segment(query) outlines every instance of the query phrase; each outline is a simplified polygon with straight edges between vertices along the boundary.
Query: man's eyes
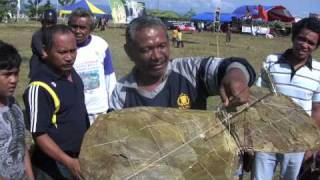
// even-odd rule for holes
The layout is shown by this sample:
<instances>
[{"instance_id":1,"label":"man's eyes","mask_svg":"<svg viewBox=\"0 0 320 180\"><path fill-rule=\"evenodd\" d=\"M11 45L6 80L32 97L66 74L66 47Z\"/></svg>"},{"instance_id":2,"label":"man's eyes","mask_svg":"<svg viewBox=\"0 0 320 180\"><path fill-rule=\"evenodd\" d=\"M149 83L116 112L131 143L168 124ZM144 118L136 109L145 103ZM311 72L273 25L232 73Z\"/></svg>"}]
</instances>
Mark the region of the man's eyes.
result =
<instances>
[{"instance_id":1,"label":"man's eyes","mask_svg":"<svg viewBox=\"0 0 320 180\"><path fill-rule=\"evenodd\" d=\"M59 54L66 54L70 52L71 53L73 53L77 51L75 50L71 49L73 50L68 50L58 51Z\"/></svg>"},{"instance_id":2,"label":"man's eyes","mask_svg":"<svg viewBox=\"0 0 320 180\"><path fill-rule=\"evenodd\" d=\"M159 48L163 49L167 47L167 44L165 42L164 44L160 44Z\"/></svg>"},{"instance_id":3,"label":"man's eyes","mask_svg":"<svg viewBox=\"0 0 320 180\"><path fill-rule=\"evenodd\" d=\"M147 53L154 49L162 49L160 50L167 48L167 44L163 43L165 44L161 44L155 48L143 48L139 51L142 53Z\"/></svg>"},{"instance_id":4,"label":"man's eyes","mask_svg":"<svg viewBox=\"0 0 320 180\"><path fill-rule=\"evenodd\" d=\"M149 48L143 48L139 51L142 53L146 53L150 52L151 49Z\"/></svg>"},{"instance_id":5,"label":"man's eyes","mask_svg":"<svg viewBox=\"0 0 320 180\"><path fill-rule=\"evenodd\" d=\"M313 46L317 44L316 43L307 39L303 37L298 37L298 39L297 37L298 41L302 42L307 43Z\"/></svg>"},{"instance_id":6,"label":"man's eyes","mask_svg":"<svg viewBox=\"0 0 320 180\"><path fill-rule=\"evenodd\" d=\"M79 29L83 30L89 28L86 26L82 26L72 25L70 26L74 29L80 28Z\"/></svg>"}]
</instances>

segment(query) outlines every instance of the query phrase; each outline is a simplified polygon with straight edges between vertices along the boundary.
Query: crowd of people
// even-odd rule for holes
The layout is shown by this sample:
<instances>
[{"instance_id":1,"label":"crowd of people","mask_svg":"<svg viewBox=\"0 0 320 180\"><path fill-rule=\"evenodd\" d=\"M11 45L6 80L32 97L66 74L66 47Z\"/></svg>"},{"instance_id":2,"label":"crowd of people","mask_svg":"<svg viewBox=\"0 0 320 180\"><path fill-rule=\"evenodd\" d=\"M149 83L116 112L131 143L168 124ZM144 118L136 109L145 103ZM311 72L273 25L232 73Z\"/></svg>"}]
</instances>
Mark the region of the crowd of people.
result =
<instances>
[{"instance_id":1,"label":"crowd of people","mask_svg":"<svg viewBox=\"0 0 320 180\"><path fill-rule=\"evenodd\" d=\"M221 58L207 57L170 58L170 42L166 26L159 18L148 16L143 16L132 20L126 28L124 50L134 65L131 71L117 82L112 64L112 57L108 43L100 37L91 34L94 28L94 23L92 15L83 9L77 9L69 16L68 25L56 24L56 13L52 10L46 11L42 18L42 27L32 38L32 50L33 54L30 64L30 82L23 95L26 113L25 120L21 109L14 99L13 94L18 82L18 77L21 58L15 47L7 43L0 41L0 151L0 179L82 179L81 168L78 158L82 141L85 133L98 115L125 108L140 106L170 107L184 109L206 109L207 97L219 94L224 106L236 106L248 102L250 93L249 87L256 83L259 86L267 86L262 75L256 80L256 72L246 59L238 57ZM314 18L305 18L297 23L293 28L292 41L292 47L280 54L269 55L263 65L263 69L269 72L278 91L290 97L318 122L320 122L320 64L312 58L312 54L317 48L320 42L320 21ZM281 179L290 180L297 179L304 156L304 152L280 154L256 152L252 169L252 178L258 180L271 180L277 163L281 163ZM31 159L24 140L24 131L25 127L31 132L34 142L34 148ZM182 97L188 100L183 103L178 102Z\"/></svg>"}]
</instances>

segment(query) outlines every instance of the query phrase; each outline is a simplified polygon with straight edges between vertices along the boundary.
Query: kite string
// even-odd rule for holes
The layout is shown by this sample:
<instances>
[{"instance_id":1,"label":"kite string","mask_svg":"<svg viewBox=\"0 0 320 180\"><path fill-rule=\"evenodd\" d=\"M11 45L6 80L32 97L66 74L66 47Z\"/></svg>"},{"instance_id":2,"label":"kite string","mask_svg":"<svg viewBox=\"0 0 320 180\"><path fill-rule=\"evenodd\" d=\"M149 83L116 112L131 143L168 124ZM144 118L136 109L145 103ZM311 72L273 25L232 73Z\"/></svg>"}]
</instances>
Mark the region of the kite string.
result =
<instances>
[{"instance_id":1,"label":"kite string","mask_svg":"<svg viewBox=\"0 0 320 180\"><path fill-rule=\"evenodd\" d=\"M201 133L199 134L187 141L183 144L177 147L170 151L166 154L163 155L163 156L156 160L150 163L144 167L139 170L135 172L131 175L125 178L125 180L129 180L131 178L136 176L147 169L154 164L162 160L172 154L184 147L205 134L214 128L216 126L209 128ZM241 110L235 113L230 115L230 119L231 119L237 116L244 111L255 104L271 94L270 92L269 94L265 95L262 97L256 100L249 105L245 107ZM224 119L221 121L225 123L227 120L228 119ZM236 122L235 120L234 122ZM222 131L223 133L223 130Z\"/></svg>"}]
</instances>

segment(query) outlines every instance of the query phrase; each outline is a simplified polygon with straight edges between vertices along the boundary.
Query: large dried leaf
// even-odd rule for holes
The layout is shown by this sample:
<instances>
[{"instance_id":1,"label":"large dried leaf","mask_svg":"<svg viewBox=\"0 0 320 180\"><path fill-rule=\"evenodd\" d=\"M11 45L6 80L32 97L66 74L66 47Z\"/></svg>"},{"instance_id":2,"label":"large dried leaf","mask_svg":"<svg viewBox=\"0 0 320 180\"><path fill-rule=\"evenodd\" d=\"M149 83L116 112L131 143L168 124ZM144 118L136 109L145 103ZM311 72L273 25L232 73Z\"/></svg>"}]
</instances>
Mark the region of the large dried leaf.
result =
<instances>
[{"instance_id":1,"label":"large dried leaf","mask_svg":"<svg viewBox=\"0 0 320 180\"><path fill-rule=\"evenodd\" d=\"M311 119L286 96L273 96L268 92L261 89L253 89L250 105L239 107L236 112L226 114L221 110L215 112L195 110L183 110L167 108L154 108L148 107L130 108L100 116L86 134L81 150L80 159L85 179L109 179L113 180L132 179L159 179L168 180L175 179L198 180L213 179L231 179L237 165L238 153L245 149L268 152L292 152L315 148L319 143L317 139L319 132Z\"/></svg>"}]
</instances>

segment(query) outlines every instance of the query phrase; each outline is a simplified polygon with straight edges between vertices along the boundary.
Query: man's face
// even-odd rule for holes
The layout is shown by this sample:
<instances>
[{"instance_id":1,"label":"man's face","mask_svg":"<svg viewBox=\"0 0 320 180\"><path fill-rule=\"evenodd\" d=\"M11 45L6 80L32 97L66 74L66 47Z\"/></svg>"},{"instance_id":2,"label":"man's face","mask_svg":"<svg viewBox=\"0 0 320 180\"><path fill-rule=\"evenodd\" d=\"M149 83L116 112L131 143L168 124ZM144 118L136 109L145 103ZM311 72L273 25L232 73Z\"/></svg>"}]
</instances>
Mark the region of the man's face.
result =
<instances>
[{"instance_id":1,"label":"man's face","mask_svg":"<svg viewBox=\"0 0 320 180\"><path fill-rule=\"evenodd\" d=\"M90 18L84 17L73 17L71 20L69 25L72 29L73 33L74 33L76 38L77 44L80 44L86 41L89 36L91 32L91 23Z\"/></svg>"},{"instance_id":2,"label":"man's face","mask_svg":"<svg viewBox=\"0 0 320 180\"><path fill-rule=\"evenodd\" d=\"M72 69L74 62L75 61L77 52L76 51L77 49L76 42L74 34L70 33L64 33L66 34L59 33L57 33L53 35L52 49L46 49L47 56L46 58L49 63L54 66L55 69L62 73L68 72Z\"/></svg>"},{"instance_id":3,"label":"man's face","mask_svg":"<svg viewBox=\"0 0 320 180\"><path fill-rule=\"evenodd\" d=\"M295 38L293 41L293 53L296 59L303 61L308 59L312 53L317 47L318 40L319 38L319 34L308 29L305 28L300 31L300 32Z\"/></svg>"},{"instance_id":4,"label":"man's face","mask_svg":"<svg viewBox=\"0 0 320 180\"><path fill-rule=\"evenodd\" d=\"M161 78L164 74L169 61L169 44L168 39L166 34L166 30L160 27L149 27L136 31L133 42L129 43L125 45L125 49L130 59L135 63L135 67L137 68L138 72L142 72L146 77L150 76L154 78Z\"/></svg>"},{"instance_id":5,"label":"man's face","mask_svg":"<svg viewBox=\"0 0 320 180\"><path fill-rule=\"evenodd\" d=\"M0 70L0 95L1 97L5 97L12 96L17 86L18 81L19 69L17 68L12 68L14 69L6 70Z\"/></svg>"},{"instance_id":6,"label":"man's face","mask_svg":"<svg viewBox=\"0 0 320 180\"><path fill-rule=\"evenodd\" d=\"M48 28L57 24L58 23L50 22L44 22L46 21L42 22L42 29L44 29Z\"/></svg>"}]
</instances>

